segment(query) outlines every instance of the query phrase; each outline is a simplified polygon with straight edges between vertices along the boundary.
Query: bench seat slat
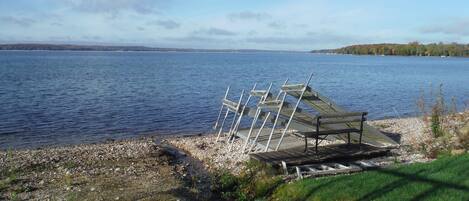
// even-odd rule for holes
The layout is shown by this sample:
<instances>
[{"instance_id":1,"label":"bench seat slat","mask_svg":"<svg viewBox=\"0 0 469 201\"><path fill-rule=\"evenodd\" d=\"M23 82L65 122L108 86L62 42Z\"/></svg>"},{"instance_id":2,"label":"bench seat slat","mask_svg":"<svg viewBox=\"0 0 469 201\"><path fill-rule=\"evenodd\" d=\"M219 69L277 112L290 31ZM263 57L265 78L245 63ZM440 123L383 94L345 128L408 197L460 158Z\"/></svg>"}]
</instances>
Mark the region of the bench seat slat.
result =
<instances>
[{"instance_id":1,"label":"bench seat slat","mask_svg":"<svg viewBox=\"0 0 469 201\"><path fill-rule=\"evenodd\" d=\"M324 120L320 122L322 124L320 125L331 124L339 124L344 123L361 122L362 120L362 118L355 118L353 119L340 119L334 120L336 119L332 120L333 119L329 120ZM364 121L367 119L363 119Z\"/></svg>"},{"instance_id":2,"label":"bench seat slat","mask_svg":"<svg viewBox=\"0 0 469 201\"><path fill-rule=\"evenodd\" d=\"M308 132L302 132L299 134L301 134L307 137L314 137L322 135L340 134L348 133L359 132L360 132L360 130L355 128L349 128L347 129L328 130L320 131L319 132L318 134L316 131Z\"/></svg>"},{"instance_id":3,"label":"bench seat slat","mask_svg":"<svg viewBox=\"0 0 469 201\"><path fill-rule=\"evenodd\" d=\"M366 115L366 112L349 112L345 113L341 113L325 114L319 116L322 118L331 118L346 117L359 116Z\"/></svg>"}]
</instances>

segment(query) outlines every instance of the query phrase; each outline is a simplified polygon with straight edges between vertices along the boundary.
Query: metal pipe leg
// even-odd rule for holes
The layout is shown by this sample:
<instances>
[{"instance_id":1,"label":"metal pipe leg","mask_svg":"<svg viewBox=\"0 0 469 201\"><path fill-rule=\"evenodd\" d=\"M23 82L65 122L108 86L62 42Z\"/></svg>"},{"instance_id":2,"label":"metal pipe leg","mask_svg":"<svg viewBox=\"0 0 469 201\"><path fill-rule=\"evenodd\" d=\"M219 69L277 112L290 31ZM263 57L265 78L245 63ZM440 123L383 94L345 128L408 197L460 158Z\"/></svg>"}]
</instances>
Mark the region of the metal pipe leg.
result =
<instances>
[{"instance_id":1,"label":"metal pipe leg","mask_svg":"<svg viewBox=\"0 0 469 201\"><path fill-rule=\"evenodd\" d=\"M362 130L360 133L359 141L359 145L361 148L362 140Z\"/></svg>"},{"instance_id":2,"label":"metal pipe leg","mask_svg":"<svg viewBox=\"0 0 469 201\"><path fill-rule=\"evenodd\" d=\"M214 126L213 129L216 130L218 126L219 120L220 120L223 109L223 103L221 107L222 108L220 108L218 116ZM230 87L229 85L225 93L224 98L225 100L227 97L228 93L230 89Z\"/></svg>"},{"instance_id":3,"label":"metal pipe leg","mask_svg":"<svg viewBox=\"0 0 469 201\"><path fill-rule=\"evenodd\" d=\"M347 133L348 139L348 145L350 145L351 144L350 133L351 132Z\"/></svg>"},{"instance_id":4,"label":"metal pipe leg","mask_svg":"<svg viewBox=\"0 0 469 201\"><path fill-rule=\"evenodd\" d=\"M362 117L360 125L360 131L359 135L360 133L359 140L359 146L361 147L362 136L363 132L364 122L366 120L365 116L368 114L365 112L363 114L362 112Z\"/></svg>"},{"instance_id":5,"label":"metal pipe leg","mask_svg":"<svg viewBox=\"0 0 469 201\"><path fill-rule=\"evenodd\" d=\"M263 122L257 133L255 138L252 143L252 144L249 149L248 152L250 152L254 147L255 146L258 139L263 129L264 128L267 121L270 117L271 113L269 112Z\"/></svg>"},{"instance_id":6,"label":"metal pipe leg","mask_svg":"<svg viewBox=\"0 0 469 201\"><path fill-rule=\"evenodd\" d=\"M221 117L223 109L223 104L222 107L220 109L217 120L216 121L214 126L213 127L214 130L216 130L218 126L219 121Z\"/></svg>"},{"instance_id":7,"label":"metal pipe leg","mask_svg":"<svg viewBox=\"0 0 469 201\"><path fill-rule=\"evenodd\" d=\"M283 105L285 101L286 95L287 94L285 91L280 105L278 109L277 116L275 117L275 121L274 121L272 129L264 151L267 152L269 148L272 138L273 135L275 131L276 125L278 121L279 117L281 113L281 111L283 107Z\"/></svg>"},{"instance_id":8,"label":"metal pipe leg","mask_svg":"<svg viewBox=\"0 0 469 201\"><path fill-rule=\"evenodd\" d=\"M237 115L239 111L241 108L241 104L244 94L244 90L242 90L238 103L231 127L230 126L229 136L229 140L226 142L229 143L231 139L232 140L234 141L235 140L234 136L236 132L240 122L242 118L242 116L244 112L244 105L241 112L240 113L238 118L237 119ZM245 105L248 103L251 96L249 96Z\"/></svg>"},{"instance_id":9,"label":"metal pipe leg","mask_svg":"<svg viewBox=\"0 0 469 201\"><path fill-rule=\"evenodd\" d=\"M231 139L231 136L232 130L234 127L235 122L236 120L237 114L235 111L233 118L230 128L228 132L229 139ZM229 141L228 139L227 143Z\"/></svg>"},{"instance_id":10,"label":"metal pipe leg","mask_svg":"<svg viewBox=\"0 0 469 201\"><path fill-rule=\"evenodd\" d=\"M318 143L319 145L318 141L319 137L320 136L316 135L316 139L314 140L316 140L315 145L315 151L318 152Z\"/></svg>"},{"instance_id":11,"label":"metal pipe leg","mask_svg":"<svg viewBox=\"0 0 469 201\"><path fill-rule=\"evenodd\" d=\"M307 152L307 147L308 149L307 142L307 137L306 136L304 137L305 145L304 152Z\"/></svg>"},{"instance_id":12,"label":"metal pipe leg","mask_svg":"<svg viewBox=\"0 0 469 201\"><path fill-rule=\"evenodd\" d=\"M216 141L217 143L222 132L224 124L228 115L229 111L228 108L225 114L224 118L220 126L220 129L217 136Z\"/></svg>"},{"instance_id":13,"label":"metal pipe leg","mask_svg":"<svg viewBox=\"0 0 469 201\"><path fill-rule=\"evenodd\" d=\"M242 148L242 152L244 152L248 144L252 133L255 126L257 122L258 117L260 113L260 110L258 109L257 108L254 119L253 120L248 134L245 142Z\"/></svg>"},{"instance_id":14,"label":"metal pipe leg","mask_svg":"<svg viewBox=\"0 0 469 201\"><path fill-rule=\"evenodd\" d=\"M278 150L280 146L283 141L285 135L287 131L288 130L293 118L294 118L295 113L300 103L307 88L312 78L313 74L312 73L308 79L308 81L304 84L304 88L302 90L297 102L289 119L285 127L284 131L283 131L279 141L275 149L276 151ZM284 98L283 102L285 100L285 96ZM285 94L287 93L286 91Z\"/></svg>"}]
</instances>

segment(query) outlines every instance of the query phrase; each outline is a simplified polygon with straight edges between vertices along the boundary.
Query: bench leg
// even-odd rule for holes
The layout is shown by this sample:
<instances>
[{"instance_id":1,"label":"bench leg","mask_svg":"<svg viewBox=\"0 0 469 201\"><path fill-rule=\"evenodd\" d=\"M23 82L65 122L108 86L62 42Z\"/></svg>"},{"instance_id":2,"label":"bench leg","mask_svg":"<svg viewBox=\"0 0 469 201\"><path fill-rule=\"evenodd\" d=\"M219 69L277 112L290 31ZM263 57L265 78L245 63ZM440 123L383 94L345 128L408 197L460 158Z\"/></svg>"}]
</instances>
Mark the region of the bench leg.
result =
<instances>
[{"instance_id":1,"label":"bench leg","mask_svg":"<svg viewBox=\"0 0 469 201\"><path fill-rule=\"evenodd\" d=\"M304 137L305 145L304 152L307 152L307 147L308 149L307 142L307 137Z\"/></svg>"},{"instance_id":2,"label":"bench leg","mask_svg":"<svg viewBox=\"0 0 469 201\"><path fill-rule=\"evenodd\" d=\"M351 141L350 137L350 133L351 132L347 133L348 139L348 145L350 145Z\"/></svg>"},{"instance_id":3,"label":"bench leg","mask_svg":"<svg viewBox=\"0 0 469 201\"><path fill-rule=\"evenodd\" d=\"M361 149L362 134L363 134L364 121L366 120L365 115L366 117L367 113L362 113L362 117L360 125L360 131L359 135L360 133L359 140L359 145Z\"/></svg>"},{"instance_id":4,"label":"bench leg","mask_svg":"<svg viewBox=\"0 0 469 201\"><path fill-rule=\"evenodd\" d=\"M318 150L318 136L316 136L315 149L316 153Z\"/></svg>"},{"instance_id":5,"label":"bench leg","mask_svg":"<svg viewBox=\"0 0 469 201\"><path fill-rule=\"evenodd\" d=\"M363 131L360 132L359 141L359 145L361 148L362 136Z\"/></svg>"}]
</instances>

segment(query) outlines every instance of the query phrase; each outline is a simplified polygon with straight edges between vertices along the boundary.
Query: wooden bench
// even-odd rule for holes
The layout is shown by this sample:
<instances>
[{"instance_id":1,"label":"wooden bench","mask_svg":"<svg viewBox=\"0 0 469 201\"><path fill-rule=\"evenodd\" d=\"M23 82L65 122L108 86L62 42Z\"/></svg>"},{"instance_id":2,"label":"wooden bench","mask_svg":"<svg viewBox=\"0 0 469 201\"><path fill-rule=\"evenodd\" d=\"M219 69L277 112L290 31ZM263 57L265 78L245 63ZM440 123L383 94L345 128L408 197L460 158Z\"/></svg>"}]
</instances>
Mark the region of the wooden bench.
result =
<instances>
[{"instance_id":1,"label":"wooden bench","mask_svg":"<svg viewBox=\"0 0 469 201\"><path fill-rule=\"evenodd\" d=\"M349 112L347 113L337 113L333 114L317 115L315 119L316 119L316 130L307 132L300 132L299 134L304 137L305 143L305 153L308 147L308 143L307 138L315 138L315 149L317 153L319 141L320 136L325 136L321 139L325 139L329 135L347 134L348 144L350 144L350 133L359 133L359 144L361 144L362 137L363 131L363 126L366 119L367 112ZM321 125L329 125L329 127L336 127L338 126L343 128L334 129L320 130ZM352 123L357 123L355 122L360 122L359 126L352 125Z\"/></svg>"}]
</instances>

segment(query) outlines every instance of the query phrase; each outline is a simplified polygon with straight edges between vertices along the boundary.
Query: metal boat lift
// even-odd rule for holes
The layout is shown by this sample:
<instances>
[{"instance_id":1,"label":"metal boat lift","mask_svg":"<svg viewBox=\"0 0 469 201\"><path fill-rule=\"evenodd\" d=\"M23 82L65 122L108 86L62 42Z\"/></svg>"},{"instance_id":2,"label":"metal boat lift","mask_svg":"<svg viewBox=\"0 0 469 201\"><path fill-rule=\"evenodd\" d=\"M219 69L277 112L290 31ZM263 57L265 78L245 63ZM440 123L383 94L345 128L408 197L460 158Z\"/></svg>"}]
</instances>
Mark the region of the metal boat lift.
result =
<instances>
[{"instance_id":1,"label":"metal boat lift","mask_svg":"<svg viewBox=\"0 0 469 201\"><path fill-rule=\"evenodd\" d=\"M265 90L256 89L257 84L252 88L246 101L242 104L244 94L243 90L237 103L227 99L229 87L225 93L217 120L214 127L217 133L217 141L222 134L229 136L227 143L231 144L229 147L231 150L233 142L238 138L244 140L242 152L258 151L263 152L272 151L276 151L280 149L289 149L304 146L306 152L308 144L307 138L315 138L315 147L325 139L337 139L346 141L348 143L365 143L377 147L394 146L398 144L374 128L366 124L366 112L349 112L338 106L328 99L312 89L309 85L312 78L312 73L305 83L297 84L289 84L287 79L282 86L278 94L274 97L271 92L272 84ZM246 116L252 118L251 127L244 129L240 129L241 119ZM233 119L228 131L224 133L224 125L229 113L233 113ZM314 115L299 107L301 102L305 105L318 112L318 115ZM258 97L258 102L255 107L248 107L253 97ZM286 101L287 96L293 97L297 101L293 104ZM226 110L223 120L221 117L224 110ZM266 128L268 123L272 127Z\"/></svg>"}]
</instances>

